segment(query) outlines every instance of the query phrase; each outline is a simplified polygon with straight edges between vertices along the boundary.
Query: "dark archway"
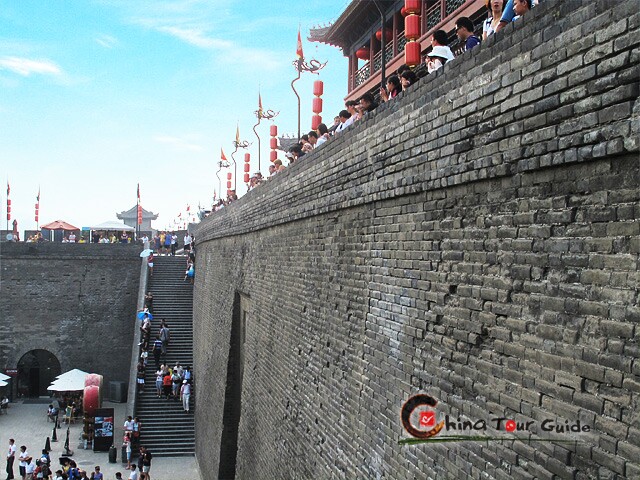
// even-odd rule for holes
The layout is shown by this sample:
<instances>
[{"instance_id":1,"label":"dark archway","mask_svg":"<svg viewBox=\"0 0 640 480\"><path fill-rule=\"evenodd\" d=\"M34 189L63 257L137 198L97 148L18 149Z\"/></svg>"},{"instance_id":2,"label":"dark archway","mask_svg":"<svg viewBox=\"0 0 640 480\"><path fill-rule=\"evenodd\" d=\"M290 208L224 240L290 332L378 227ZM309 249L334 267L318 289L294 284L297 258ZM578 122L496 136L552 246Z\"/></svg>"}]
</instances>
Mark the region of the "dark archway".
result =
<instances>
[{"instance_id":1,"label":"dark archway","mask_svg":"<svg viewBox=\"0 0 640 480\"><path fill-rule=\"evenodd\" d=\"M28 352L18 360L17 387L19 396L34 397L47 395L47 389L54 379L61 374L61 368L60 363L56 357L51 352L41 349L36 349Z\"/></svg>"}]
</instances>

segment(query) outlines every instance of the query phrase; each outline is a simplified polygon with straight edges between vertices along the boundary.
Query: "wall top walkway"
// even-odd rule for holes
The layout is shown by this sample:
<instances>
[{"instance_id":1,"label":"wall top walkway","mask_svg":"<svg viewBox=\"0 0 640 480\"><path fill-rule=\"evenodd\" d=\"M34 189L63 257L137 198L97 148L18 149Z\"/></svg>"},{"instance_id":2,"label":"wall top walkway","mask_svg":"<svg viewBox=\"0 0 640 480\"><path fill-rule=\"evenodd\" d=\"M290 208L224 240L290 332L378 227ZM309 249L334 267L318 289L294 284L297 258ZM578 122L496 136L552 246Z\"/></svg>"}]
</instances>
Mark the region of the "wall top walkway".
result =
<instances>
[{"instance_id":1,"label":"wall top walkway","mask_svg":"<svg viewBox=\"0 0 640 480\"><path fill-rule=\"evenodd\" d=\"M638 94L638 25L637 2L630 0L615 2L600 0L591 2L546 0L533 10L483 43L422 80L412 89L380 107L341 136L335 138L229 206L205 219L195 233L199 241L245 233L315 215L419 192L435 192L440 188L459 186L483 179L498 178L547 167L586 161L599 157L638 153L638 127L630 122Z\"/></svg>"}]
</instances>

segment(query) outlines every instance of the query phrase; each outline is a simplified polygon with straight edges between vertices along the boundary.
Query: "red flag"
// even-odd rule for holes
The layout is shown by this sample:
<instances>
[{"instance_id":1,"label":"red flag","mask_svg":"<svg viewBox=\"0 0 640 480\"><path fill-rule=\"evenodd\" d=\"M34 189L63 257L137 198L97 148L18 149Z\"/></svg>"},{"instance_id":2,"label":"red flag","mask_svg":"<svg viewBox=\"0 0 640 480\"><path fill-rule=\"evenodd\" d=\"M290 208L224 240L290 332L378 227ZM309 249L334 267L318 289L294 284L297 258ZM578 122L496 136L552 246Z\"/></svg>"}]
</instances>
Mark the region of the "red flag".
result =
<instances>
[{"instance_id":1,"label":"red flag","mask_svg":"<svg viewBox=\"0 0 640 480\"><path fill-rule=\"evenodd\" d=\"M191 211L190 210L190 205L188 205L186 209L187 212Z\"/></svg>"},{"instance_id":2,"label":"red flag","mask_svg":"<svg viewBox=\"0 0 640 480\"><path fill-rule=\"evenodd\" d=\"M227 161L227 159L222 148L221 149L221 160L226 161Z\"/></svg>"},{"instance_id":3,"label":"red flag","mask_svg":"<svg viewBox=\"0 0 640 480\"><path fill-rule=\"evenodd\" d=\"M300 29L299 28L298 34L297 45L297 49L296 53L300 60L304 58L302 44Z\"/></svg>"},{"instance_id":4,"label":"red flag","mask_svg":"<svg viewBox=\"0 0 640 480\"><path fill-rule=\"evenodd\" d=\"M137 197L139 203L140 200L140 191L139 182L137 185Z\"/></svg>"}]
</instances>

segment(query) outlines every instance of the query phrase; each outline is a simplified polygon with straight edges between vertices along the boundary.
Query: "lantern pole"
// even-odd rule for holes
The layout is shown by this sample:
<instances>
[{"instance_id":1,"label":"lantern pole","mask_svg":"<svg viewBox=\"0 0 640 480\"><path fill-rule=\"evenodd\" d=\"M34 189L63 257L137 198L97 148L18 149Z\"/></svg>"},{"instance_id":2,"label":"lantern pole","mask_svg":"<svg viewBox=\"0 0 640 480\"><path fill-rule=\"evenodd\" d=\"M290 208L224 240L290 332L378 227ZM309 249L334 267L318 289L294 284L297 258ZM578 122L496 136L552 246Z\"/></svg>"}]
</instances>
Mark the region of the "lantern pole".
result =
<instances>
[{"instance_id":1,"label":"lantern pole","mask_svg":"<svg viewBox=\"0 0 640 480\"><path fill-rule=\"evenodd\" d=\"M297 72L297 76L291 83L291 87L297 97L298 107L298 142L301 137L300 131L301 109L301 102L300 97L294 86L295 82L299 80L303 72L308 72L319 75L318 71L325 67L328 62L321 63L318 60L312 59L307 63L302 55L300 57L292 62L292 63Z\"/></svg>"},{"instance_id":2,"label":"lantern pole","mask_svg":"<svg viewBox=\"0 0 640 480\"><path fill-rule=\"evenodd\" d=\"M249 147L250 143L246 140L242 141L239 138L239 130L236 139L233 143L235 150L231 155L234 165L234 190L237 196L237 165L234 156L237 152L239 148L245 149Z\"/></svg>"},{"instance_id":3,"label":"lantern pole","mask_svg":"<svg viewBox=\"0 0 640 480\"><path fill-rule=\"evenodd\" d=\"M386 53L385 22L385 15L378 2L378 0L374 0L374 3L380 13L381 17L381 80L381 88L386 88L386 83L385 81L386 77Z\"/></svg>"},{"instance_id":4,"label":"lantern pole","mask_svg":"<svg viewBox=\"0 0 640 480\"><path fill-rule=\"evenodd\" d=\"M256 129L260 124L262 119L269 120L274 118L279 115L279 112L275 112L269 109L264 112L260 103L259 109L254 112L258 120L258 122L253 126L253 130L258 140L258 172L261 172L261 139ZM298 95L298 131L300 128L300 99Z\"/></svg>"}]
</instances>

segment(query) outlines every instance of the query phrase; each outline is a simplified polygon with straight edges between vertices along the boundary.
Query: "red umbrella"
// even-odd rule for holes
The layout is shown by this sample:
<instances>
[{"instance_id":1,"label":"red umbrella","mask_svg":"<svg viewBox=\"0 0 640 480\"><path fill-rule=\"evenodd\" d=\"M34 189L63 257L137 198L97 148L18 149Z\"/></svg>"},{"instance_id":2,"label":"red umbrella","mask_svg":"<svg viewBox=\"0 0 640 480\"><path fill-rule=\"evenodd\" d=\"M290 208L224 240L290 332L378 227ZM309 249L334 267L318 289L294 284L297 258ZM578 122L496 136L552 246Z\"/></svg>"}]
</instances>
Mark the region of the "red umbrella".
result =
<instances>
[{"instance_id":1,"label":"red umbrella","mask_svg":"<svg viewBox=\"0 0 640 480\"><path fill-rule=\"evenodd\" d=\"M62 230L75 231L80 229L64 221L61 220L57 220L52 222L45 225L41 226L41 229L54 230Z\"/></svg>"}]
</instances>

